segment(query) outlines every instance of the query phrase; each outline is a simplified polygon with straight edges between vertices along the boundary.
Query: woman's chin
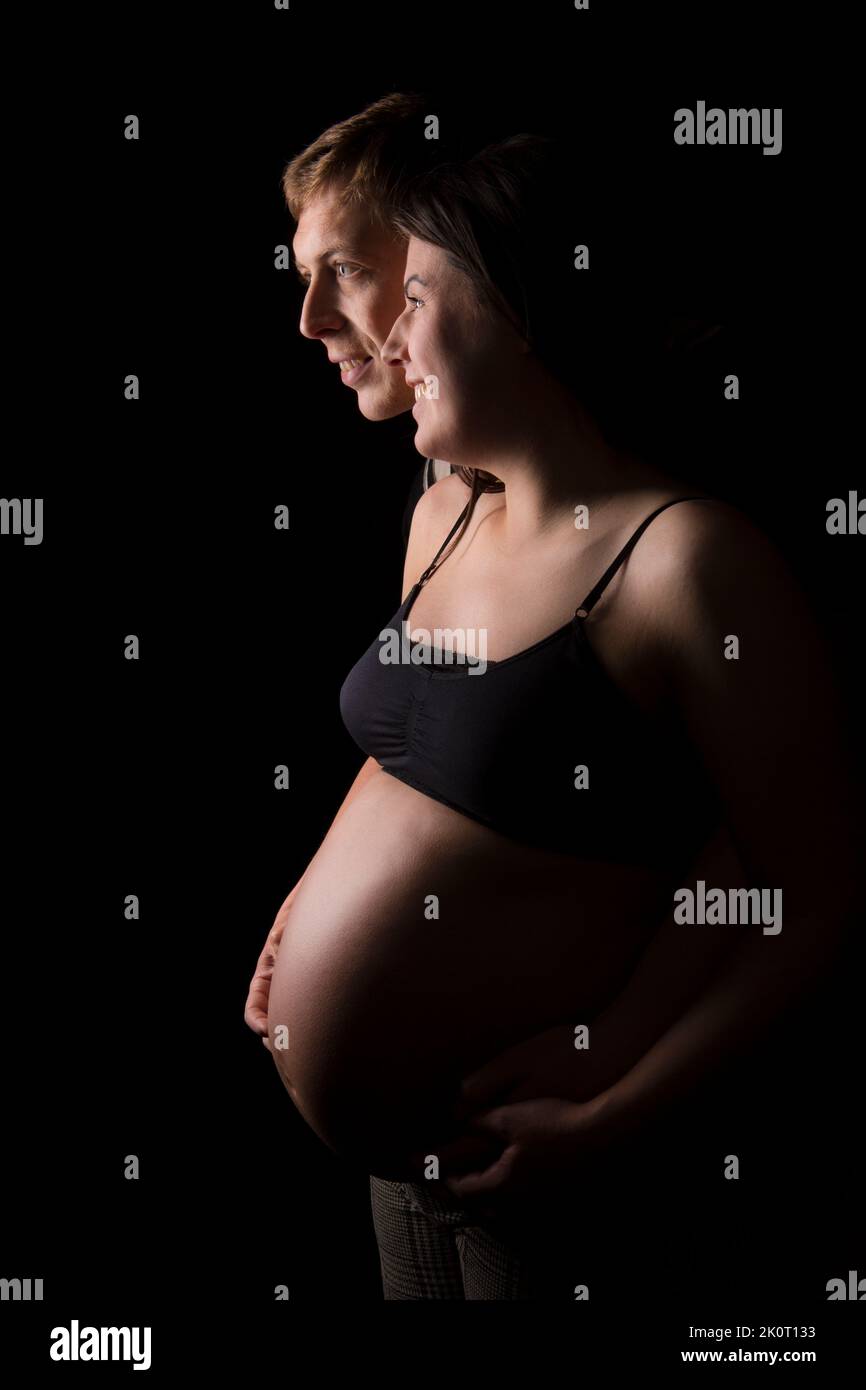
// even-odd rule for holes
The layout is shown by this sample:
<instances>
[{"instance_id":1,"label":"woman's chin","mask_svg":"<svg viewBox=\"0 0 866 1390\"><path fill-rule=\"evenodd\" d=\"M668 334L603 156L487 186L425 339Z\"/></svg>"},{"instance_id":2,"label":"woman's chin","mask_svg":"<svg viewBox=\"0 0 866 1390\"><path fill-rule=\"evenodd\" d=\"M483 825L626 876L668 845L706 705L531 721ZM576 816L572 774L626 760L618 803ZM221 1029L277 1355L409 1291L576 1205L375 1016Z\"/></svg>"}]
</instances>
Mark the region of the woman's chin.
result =
<instances>
[{"instance_id":1,"label":"woman's chin","mask_svg":"<svg viewBox=\"0 0 866 1390\"><path fill-rule=\"evenodd\" d=\"M443 452L447 447L447 442L440 437L441 431L434 430L432 421L424 418L423 411L425 407L429 410L429 402L421 400L412 408L416 424L416 432L414 440L416 450L425 457L447 458L449 453Z\"/></svg>"}]
</instances>

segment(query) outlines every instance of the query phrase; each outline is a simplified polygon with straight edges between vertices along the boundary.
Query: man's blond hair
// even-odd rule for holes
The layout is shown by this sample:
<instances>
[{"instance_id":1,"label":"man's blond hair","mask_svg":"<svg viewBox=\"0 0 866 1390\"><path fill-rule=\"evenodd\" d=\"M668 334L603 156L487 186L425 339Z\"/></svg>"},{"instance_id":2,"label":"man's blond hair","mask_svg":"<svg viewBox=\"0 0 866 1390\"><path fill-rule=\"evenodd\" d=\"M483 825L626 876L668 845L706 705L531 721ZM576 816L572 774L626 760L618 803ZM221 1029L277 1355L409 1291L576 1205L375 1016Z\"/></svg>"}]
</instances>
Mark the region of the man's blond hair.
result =
<instances>
[{"instance_id":1,"label":"man's blond hair","mask_svg":"<svg viewBox=\"0 0 866 1390\"><path fill-rule=\"evenodd\" d=\"M361 111L329 127L287 165L282 177L282 189L291 215L297 221L308 202L327 189L337 188L340 203L363 205L373 219L392 231L388 208L398 184L429 167L436 157L436 142L427 140L425 133L425 98L419 94L391 93L374 102Z\"/></svg>"}]
</instances>

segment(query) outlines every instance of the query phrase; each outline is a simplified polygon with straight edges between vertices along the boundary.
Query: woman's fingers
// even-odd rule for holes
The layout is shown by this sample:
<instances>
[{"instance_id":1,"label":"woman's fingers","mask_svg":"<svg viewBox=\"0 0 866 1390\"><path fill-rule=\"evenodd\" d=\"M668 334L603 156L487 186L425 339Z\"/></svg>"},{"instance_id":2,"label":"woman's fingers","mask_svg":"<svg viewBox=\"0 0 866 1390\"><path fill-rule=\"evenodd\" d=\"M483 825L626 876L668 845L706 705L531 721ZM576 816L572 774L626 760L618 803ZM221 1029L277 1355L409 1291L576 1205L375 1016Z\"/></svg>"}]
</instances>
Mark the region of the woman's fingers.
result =
<instances>
[{"instance_id":1,"label":"woman's fingers","mask_svg":"<svg viewBox=\"0 0 866 1390\"><path fill-rule=\"evenodd\" d=\"M491 1156L484 1166L478 1163L461 1173L446 1175L445 1184L449 1191L459 1200L473 1203L479 1198L479 1205L483 1205L490 1201L492 1196L495 1200L499 1186L509 1179L512 1163L512 1155L500 1147Z\"/></svg>"},{"instance_id":2,"label":"woman's fingers","mask_svg":"<svg viewBox=\"0 0 866 1390\"><path fill-rule=\"evenodd\" d=\"M244 1021L250 1029L260 1035L266 1035L270 988L278 950L288 918L290 905L294 894L294 889L281 907L267 937L257 962L249 988L244 1013Z\"/></svg>"},{"instance_id":3,"label":"woman's fingers","mask_svg":"<svg viewBox=\"0 0 866 1390\"><path fill-rule=\"evenodd\" d=\"M267 1033L268 1006L270 987L270 975L266 978L256 974L250 984L244 1014L244 1022L257 1034Z\"/></svg>"},{"instance_id":4,"label":"woman's fingers","mask_svg":"<svg viewBox=\"0 0 866 1390\"><path fill-rule=\"evenodd\" d=\"M496 1138L489 1135L469 1131L446 1143L432 1146L429 1152L439 1160L441 1174L471 1171L484 1167L500 1153L501 1145Z\"/></svg>"},{"instance_id":5,"label":"woman's fingers","mask_svg":"<svg viewBox=\"0 0 866 1390\"><path fill-rule=\"evenodd\" d=\"M518 1075L512 1067L496 1066L466 1079L460 1087L459 1097L454 1110L455 1119L459 1122L467 1121L478 1110L486 1110L511 1098L514 1090L523 1079L522 1075Z\"/></svg>"}]
</instances>

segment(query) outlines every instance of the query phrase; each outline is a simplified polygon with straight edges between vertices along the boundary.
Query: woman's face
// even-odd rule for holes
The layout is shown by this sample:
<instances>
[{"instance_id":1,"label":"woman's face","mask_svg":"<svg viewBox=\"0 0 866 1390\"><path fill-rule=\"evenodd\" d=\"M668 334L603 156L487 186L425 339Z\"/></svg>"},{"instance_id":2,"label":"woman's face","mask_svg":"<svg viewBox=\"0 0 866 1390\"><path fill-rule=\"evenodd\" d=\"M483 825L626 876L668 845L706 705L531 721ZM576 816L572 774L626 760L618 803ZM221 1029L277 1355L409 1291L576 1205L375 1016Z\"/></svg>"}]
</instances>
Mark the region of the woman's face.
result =
<instances>
[{"instance_id":1,"label":"woman's face","mask_svg":"<svg viewBox=\"0 0 866 1390\"><path fill-rule=\"evenodd\" d=\"M440 458L455 464L471 457L480 467L479 456L495 454L496 440L503 435L503 422L527 362L519 335L480 301L469 279L449 264L444 251L414 237L408 243L404 289L407 303L381 350L384 362L403 370L409 384L415 386L416 400L411 410L417 423L416 447L423 456Z\"/></svg>"}]
</instances>

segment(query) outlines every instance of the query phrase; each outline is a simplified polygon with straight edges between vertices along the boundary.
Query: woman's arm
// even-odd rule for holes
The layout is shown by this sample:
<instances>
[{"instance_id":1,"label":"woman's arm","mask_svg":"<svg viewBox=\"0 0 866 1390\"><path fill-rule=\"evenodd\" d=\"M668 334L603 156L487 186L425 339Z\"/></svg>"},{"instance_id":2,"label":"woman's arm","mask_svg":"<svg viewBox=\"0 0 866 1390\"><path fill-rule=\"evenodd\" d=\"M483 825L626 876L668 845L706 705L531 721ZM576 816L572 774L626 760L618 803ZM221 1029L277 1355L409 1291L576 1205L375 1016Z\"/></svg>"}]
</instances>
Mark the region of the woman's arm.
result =
<instances>
[{"instance_id":1,"label":"woman's arm","mask_svg":"<svg viewBox=\"0 0 866 1390\"><path fill-rule=\"evenodd\" d=\"M710 865L700 862L683 881L683 888L744 886L781 892L781 931L764 934L761 924L719 925L677 922L673 908L622 991L590 1028L591 1041L622 1075L600 1098L599 1112L610 1127L629 1123L688 1090L718 1062L743 1050L823 975L863 905L863 814L846 733L850 725L832 678L829 654L808 606L769 541L734 512L717 519L705 512L677 548L684 573L670 572L669 591L656 597L655 612L668 615L660 646L679 715L720 790L739 865L736 884L711 845ZM724 950L724 934L729 932L733 950Z\"/></svg>"},{"instance_id":2,"label":"woman's arm","mask_svg":"<svg viewBox=\"0 0 866 1390\"><path fill-rule=\"evenodd\" d=\"M674 514L687 508L670 509L657 560L641 576L647 615L666 615L668 627L656 633L658 663L665 669L680 717L720 791L726 822L683 878L682 888L749 888L781 891L782 930L766 935L760 925L681 922L676 899L619 994L589 1024L589 1049L576 1052L572 1024L557 1026L509 1048L464 1079L455 1115L460 1120L489 1106L554 1096L575 1102L575 1123L581 1126L591 1106L602 1124L620 1127L687 1089L717 1063L746 1047L822 974L863 902L863 811L846 736L847 720L831 678L828 654L805 602L767 539L735 512L703 511L673 535Z\"/></svg>"},{"instance_id":3,"label":"woman's arm","mask_svg":"<svg viewBox=\"0 0 866 1390\"><path fill-rule=\"evenodd\" d=\"M708 924L686 935L675 919L673 906L657 929L619 993L589 1024L591 1064L586 1070L588 1083L599 1077L604 1087L625 1075L719 973L719 969L737 945L741 928ZM745 873L726 827L721 827L705 846L686 877L686 883L702 879L708 884L724 888L746 886ZM580 1099L590 1095L582 1080Z\"/></svg>"},{"instance_id":4,"label":"woman's arm","mask_svg":"<svg viewBox=\"0 0 866 1390\"><path fill-rule=\"evenodd\" d=\"M767 937L753 936L741 941L711 984L624 1076L591 1101L598 1129L612 1138L635 1129L647 1116L654 1116L664 1107L685 1097L723 1062L743 1053L788 1010L802 1000L830 969L845 931L854 923L858 912L831 908L814 921L787 923L789 942L780 950L770 948Z\"/></svg>"}]
</instances>

